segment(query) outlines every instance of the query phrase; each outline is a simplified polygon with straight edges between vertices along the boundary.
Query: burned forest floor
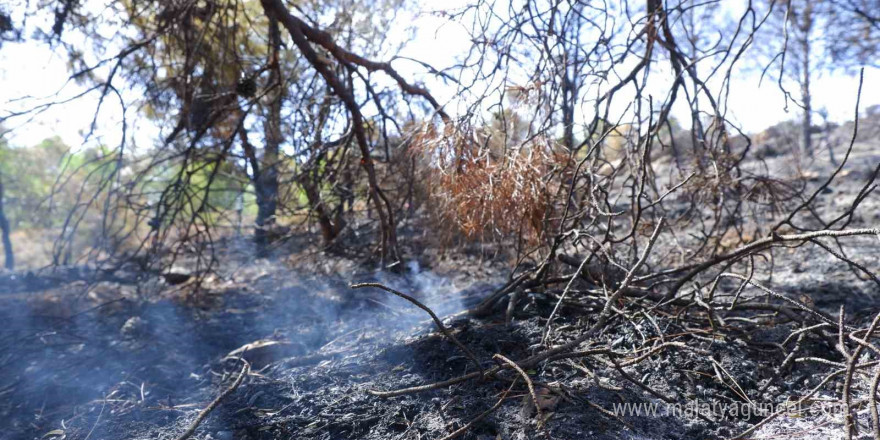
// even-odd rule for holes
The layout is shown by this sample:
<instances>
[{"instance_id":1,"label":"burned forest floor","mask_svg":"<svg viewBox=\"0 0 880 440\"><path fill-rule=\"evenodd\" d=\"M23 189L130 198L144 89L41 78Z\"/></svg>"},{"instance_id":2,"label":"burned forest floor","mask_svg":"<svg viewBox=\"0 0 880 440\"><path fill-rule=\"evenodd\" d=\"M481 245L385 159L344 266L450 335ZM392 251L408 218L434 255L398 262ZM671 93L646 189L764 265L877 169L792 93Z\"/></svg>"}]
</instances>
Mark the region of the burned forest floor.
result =
<instances>
[{"instance_id":1,"label":"burned forest floor","mask_svg":"<svg viewBox=\"0 0 880 440\"><path fill-rule=\"evenodd\" d=\"M500 382L467 382L427 392L389 398L373 397L368 390L390 390L440 381L474 371L467 358L435 329L426 314L404 301L381 291L350 290L349 281L376 280L413 294L446 319L449 329L482 360L500 352L510 358L523 358L540 343L546 318L556 300L549 294L528 295L507 325L503 312L480 320L461 313L503 281L502 269L486 265L478 271L464 272L460 267L479 263L464 258L454 275L414 267L407 275L364 272L349 266L351 278L299 273L264 259L235 268L233 277L208 281L198 297L187 297L186 287L126 284L125 280L86 280L77 270L6 280L2 293L0 355L3 365L0 386L3 439L176 439L196 417L241 372L241 356L252 367L245 381L206 418L192 438L221 440L441 438L491 407L508 386ZM528 372L537 381L562 385L568 396L546 398L541 429L526 394L511 394L496 412L473 426L465 439L581 438L698 439L728 437L761 419L758 414L703 420L686 412L669 413L658 398L631 384L614 369L595 363L569 361ZM711 357L681 350L666 352L628 371L658 392L680 401L695 400L727 409L763 388L762 401L782 402L814 385L823 366L799 365L783 380L773 380L771 364L779 363L781 354L773 350L792 329L782 326L751 334L713 333L711 328L692 328L670 316L656 323L671 333L692 334L703 339ZM879 291L866 284L849 282L839 266L817 254L802 258L799 267L780 272L792 294L811 297L816 305L830 311L844 304L866 322L877 309ZM657 336L648 322L637 322L609 327L590 344L624 350ZM796 438L820 425L837 434L835 417L805 419L796 413L764 428L764 438ZM557 322L568 340L587 328L592 310L570 309ZM161 291L162 299L140 300L150 286ZM828 347L814 346L805 355L827 356ZM642 409L643 414L619 413L623 403ZM867 241L864 251L877 257L880 247ZM660 411L646 414L651 405Z\"/></svg>"},{"instance_id":2,"label":"burned forest floor","mask_svg":"<svg viewBox=\"0 0 880 440\"><path fill-rule=\"evenodd\" d=\"M0 296L0 438L57 440L178 439L214 399L235 383L243 370L247 375L201 422L190 438L208 440L331 439L441 439L497 406L494 411L469 426L462 438L483 440L510 439L708 439L732 437L763 419L759 404L780 405L806 393L833 367L819 362L793 362L785 372L774 371L786 359L789 336L799 324L755 325L744 317L717 328L689 318L689 310L612 321L580 349L602 347L640 357L640 348L659 340L671 347L640 362L620 368L588 357L547 362L527 371L540 397L536 408L522 384L511 387L512 375L493 381L472 380L392 398L370 394L437 382L476 371L467 356L435 327L429 316L407 301L377 289L350 289L351 282L378 282L414 296L438 314L452 333L487 367L495 365L494 354L520 360L542 349L548 318L560 297L552 288L523 292L506 323L504 306L481 318L466 313L507 280L509 265L478 253L440 254L420 253L398 273L374 270L351 258L319 253L292 264L280 248L277 255L255 259L246 239L225 243L221 266L196 289L191 281L173 285L161 277L124 269L97 273L80 268L58 268L1 275ZM880 310L880 287L860 278L832 255L814 247L792 247L777 255L780 262L768 281L780 292L834 317L844 305L848 323L861 328ZM748 438L834 438L841 435L841 415L828 411L813 414L789 413L766 424ZM555 345L576 339L593 324L601 303L571 296L553 323L550 337ZM819 195L819 203L831 208L846 203L839 196L859 186L859 176L880 160L876 150L855 149L861 160L847 182ZM864 267L880 268L880 239L868 236L847 241L847 249ZM808 339L800 349L799 358L838 359L831 344ZM880 223L880 204L875 196L864 203L862 223ZM832 408L836 395L818 395L818 408ZM868 427L868 412L862 407L857 418Z\"/></svg>"}]
</instances>

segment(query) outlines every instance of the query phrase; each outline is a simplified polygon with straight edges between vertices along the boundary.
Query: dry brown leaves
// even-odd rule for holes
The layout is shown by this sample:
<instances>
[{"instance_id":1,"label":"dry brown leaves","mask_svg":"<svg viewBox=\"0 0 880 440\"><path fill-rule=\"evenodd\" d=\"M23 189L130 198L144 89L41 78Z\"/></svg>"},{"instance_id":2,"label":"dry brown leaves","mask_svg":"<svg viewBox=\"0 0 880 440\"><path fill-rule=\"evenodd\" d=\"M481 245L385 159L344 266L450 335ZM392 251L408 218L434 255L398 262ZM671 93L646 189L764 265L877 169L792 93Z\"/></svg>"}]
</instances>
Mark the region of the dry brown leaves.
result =
<instances>
[{"instance_id":1,"label":"dry brown leaves","mask_svg":"<svg viewBox=\"0 0 880 440\"><path fill-rule=\"evenodd\" d=\"M438 227L448 233L458 233L469 239L491 240L497 238L521 235L526 241L535 242L541 238L554 212L552 199L559 186L558 179L552 179L569 164L569 157L546 138L535 137L515 145L505 140L505 136L490 128L471 128L449 127L442 134L432 126L426 126L414 137L411 145L412 151L423 161L425 173L423 185Z\"/></svg>"}]
</instances>

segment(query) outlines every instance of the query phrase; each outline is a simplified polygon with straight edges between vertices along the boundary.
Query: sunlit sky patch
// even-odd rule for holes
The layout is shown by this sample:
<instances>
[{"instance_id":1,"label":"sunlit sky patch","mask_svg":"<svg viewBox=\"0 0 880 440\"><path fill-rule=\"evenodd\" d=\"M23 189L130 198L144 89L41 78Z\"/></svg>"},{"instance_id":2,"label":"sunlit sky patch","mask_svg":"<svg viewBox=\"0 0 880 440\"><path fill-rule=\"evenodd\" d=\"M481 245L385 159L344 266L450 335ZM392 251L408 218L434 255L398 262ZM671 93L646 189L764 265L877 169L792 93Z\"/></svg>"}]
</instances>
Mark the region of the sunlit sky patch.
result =
<instances>
[{"instance_id":1,"label":"sunlit sky patch","mask_svg":"<svg viewBox=\"0 0 880 440\"><path fill-rule=\"evenodd\" d=\"M69 75L66 56L62 48L54 47L43 41L29 40L22 43L5 43L0 50L0 116L50 102L64 101L85 92L85 88L68 80ZM400 55L426 61L439 69L452 65L470 44L469 37L461 26L429 12L442 8L456 7L464 2L457 0L431 0L420 3L424 12L409 20L403 20L388 36L388 44L406 42ZM3 128L11 145L33 145L48 137L58 136L67 144L75 147L83 144L97 106L100 92L94 91L64 104L55 105L36 114L7 121ZM779 122L798 118L798 106L790 104L786 112L784 97L775 80L766 77L761 83L759 73L753 69L740 69L734 77L728 103L728 118L747 132L754 133ZM852 119L857 83L854 72L835 71L818 76L813 82L814 109L827 114L830 121L841 122ZM107 99L103 105L96 132L86 145L94 144L115 145L119 142L121 122L121 106L113 99ZM394 65L400 72L424 80L434 95L443 102L455 101L455 88L425 76L424 70L415 63L405 60L397 60ZM130 139L138 146L150 146L158 137L159 129L143 118L137 118L136 111L130 107L128 117ZM868 67L865 71L865 84L862 97L862 108L880 103L880 69ZM672 111L679 120L688 120L687 109L683 102ZM126 96L126 99L137 100L136 96ZM411 26L415 34L405 31ZM821 123L821 118L816 117L814 123Z\"/></svg>"}]
</instances>

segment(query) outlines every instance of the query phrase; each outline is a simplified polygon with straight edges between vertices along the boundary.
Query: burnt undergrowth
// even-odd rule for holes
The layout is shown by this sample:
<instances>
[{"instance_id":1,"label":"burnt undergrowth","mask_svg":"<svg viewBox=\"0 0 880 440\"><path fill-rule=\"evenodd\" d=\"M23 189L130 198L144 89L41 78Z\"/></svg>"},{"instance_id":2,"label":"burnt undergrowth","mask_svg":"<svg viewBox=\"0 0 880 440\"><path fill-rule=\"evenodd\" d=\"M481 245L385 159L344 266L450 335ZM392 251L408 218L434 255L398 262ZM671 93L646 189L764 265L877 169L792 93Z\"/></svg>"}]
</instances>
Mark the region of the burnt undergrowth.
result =
<instances>
[{"instance_id":1,"label":"burnt undergrowth","mask_svg":"<svg viewBox=\"0 0 880 440\"><path fill-rule=\"evenodd\" d=\"M363 233L354 228L331 246L315 246L307 234L291 233L256 260L250 241L230 239L217 246L214 270L200 271L183 256L161 271L147 271L127 262L109 268L54 268L5 276L0 292L0 318L8 325L0 331L0 361L2 369L0 416L11 438L96 439L161 438L241 439L532 438L745 438L777 435L822 437L870 432L877 357L871 341L878 326L877 238L878 202L872 195L877 152L851 141L845 153L861 159L850 166L857 179L834 179L843 166L814 166L829 178L802 176L793 183L808 189L793 199L756 207L746 198L733 199L736 209L753 209L748 216L726 213L724 203L707 210L701 192L681 186L649 205L653 216L615 226L613 209L635 209L642 195L575 214L577 228L560 233L544 251L523 253L522 241L485 243L449 251L415 223L400 228L406 252L418 257L379 269ZM755 217L784 218L790 210L801 211L761 235ZM598 237L592 214L609 218L611 228ZM725 238L715 229L727 217Z\"/></svg>"},{"instance_id":2,"label":"burnt undergrowth","mask_svg":"<svg viewBox=\"0 0 880 440\"><path fill-rule=\"evenodd\" d=\"M194 438L232 439L439 438L449 435L494 406L518 375L508 370L426 391L385 398L371 393L419 386L477 372L468 357L420 311L405 301L379 291L349 289L348 282L377 280L413 294L445 317L445 327L479 359L484 370L499 366L492 357L500 352L509 359L526 359L540 352L548 318L562 293L549 288L523 291L507 324L503 304L481 318L458 313L475 306L503 281L498 268L467 272L468 260L463 258L453 280L426 272L397 275L366 272L348 279L304 274L264 260L235 265L235 275L204 283L197 298L186 296L186 289L157 282L149 300L140 299L137 285L106 281L47 280L37 296L6 293L3 313L3 319L12 324L2 333L6 403L1 410L12 438L178 438L210 402L238 376L244 358L251 368L244 382L198 425ZM752 313L729 314L725 326L713 328L697 310L658 313L652 319L626 314L615 316L578 349L594 353L538 364L526 370L540 396L540 420L521 381L489 415L467 427L465 438L728 438L760 422L767 414L664 414L617 414L620 405L661 405L662 397L674 402L697 401L720 408L760 401L780 403L807 392L828 372L829 366L814 362L792 362L779 372L793 343L791 334L802 326L775 313L765 325L751 325ZM797 296L827 314L843 305L857 312L848 321L852 326L867 325L875 312L877 290L851 279L821 252L799 250L803 268L777 271L778 280L791 280L783 294ZM564 344L585 335L598 319L601 302L578 301L557 309L555 344ZM827 337L798 340L797 357L840 361ZM62 318L46 308L53 306L77 306L80 311ZM101 298L101 292L130 292L131 298ZM590 298L586 280L572 299ZM807 283L803 274L821 274L825 283ZM626 364L648 351L652 354L619 370L611 360ZM720 288L736 289L737 283L727 279Z\"/></svg>"},{"instance_id":3,"label":"burnt undergrowth","mask_svg":"<svg viewBox=\"0 0 880 440\"><path fill-rule=\"evenodd\" d=\"M809 86L810 38L789 33L793 2L749 3L732 17L715 2L674 4L657 0L613 5L482 2L437 14L466 33L464 53L448 67L396 56L390 40L406 2L321 2L292 6L279 2L112 2L103 11L68 1L56 13L49 41L69 56L72 82L100 96L81 151L61 154L53 182L16 187L15 222L51 232L50 268L5 276L0 290L0 422L14 439L384 439L677 438L830 437L880 439L880 308L877 107L860 117L864 69L860 73L851 125L814 127ZM787 106L804 111L798 146L785 124L749 136L728 112L751 47L781 36L760 75L773 71ZM858 9L831 8L819 25L848 38L877 20ZM103 102L120 98L119 143L89 148L89 139L117 139L98 133ZM0 121L29 117L71 100L58 93L0 117ZM24 183L51 166L8 151L20 164L2 167ZM789 93L788 68L799 55L803 63L800 99ZM10 233L0 199L6 266L13 266ZM156 129L151 143L129 133L142 122ZM432 95L429 77L442 82L446 103ZM848 50L824 55L842 63ZM128 122L129 107L146 120Z\"/></svg>"}]
</instances>

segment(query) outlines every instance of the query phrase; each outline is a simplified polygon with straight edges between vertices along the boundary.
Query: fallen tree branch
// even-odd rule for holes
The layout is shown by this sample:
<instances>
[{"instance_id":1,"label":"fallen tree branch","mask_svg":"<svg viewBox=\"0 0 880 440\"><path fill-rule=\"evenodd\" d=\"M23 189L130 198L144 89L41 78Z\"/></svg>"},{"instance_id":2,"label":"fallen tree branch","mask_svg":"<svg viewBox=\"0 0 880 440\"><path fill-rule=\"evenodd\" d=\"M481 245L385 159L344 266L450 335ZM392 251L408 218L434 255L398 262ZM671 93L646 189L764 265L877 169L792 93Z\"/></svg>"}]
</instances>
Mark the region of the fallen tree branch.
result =
<instances>
[{"instance_id":1,"label":"fallen tree branch","mask_svg":"<svg viewBox=\"0 0 880 440\"><path fill-rule=\"evenodd\" d=\"M389 391L384 391L368 390L368 393L376 396L385 398L421 392L428 391L441 388L481 377L483 375L478 372L475 372L460 376L444 381L438 382L412 387ZM494 368L487 371L486 374L493 374L501 369L498 368Z\"/></svg>"},{"instance_id":2,"label":"fallen tree branch","mask_svg":"<svg viewBox=\"0 0 880 440\"><path fill-rule=\"evenodd\" d=\"M773 233L769 236L760 239L743 246L729 253L718 255L708 260L694 266L686 266L673 271L676 272L690 269L685 276L678 280L675 285L671 288L664 298L664 302L673 299L676 293L688 282L700 273L720 263L746 256L786 242L807 241L821 237L846 237L862 235L876 235L880 239L880 228L860 228L862 229L838 230L819 230L806 233L782 235Z\"/></svg>"},{"instance_id":3,"label":"fallen tree branch","mask_svg":"<svg viewBox=\"0 0 880 440\"><path fill-rule=\"evenodd\" d=\"M815 310L800 302L779 293L742 275L730 273L723 273L717 276L720 278L734 278L742 281L747 284L751 284L769 295L791 304L797 308L813 316L824 323L834 325L838 323L834 320L817 310ZM856 330L853 328L847 327L848 330Z\"/></svg>"},{"instance_id":4,"label":"fallen tree branch","mask_svg":"<svg viewBox=\"0 0 880 440\"><path fill-rule=\"evenodd\" d=\"M236 380L204 409L200 412L196 418L182 434L175 439L177 440L185 440L189 438L208 415L218 406L221 401L239 387L249 372L250 366L246 361L242 360L244 365L239 375Z\"/></svg>"}]
</instances>

